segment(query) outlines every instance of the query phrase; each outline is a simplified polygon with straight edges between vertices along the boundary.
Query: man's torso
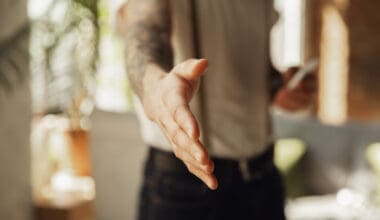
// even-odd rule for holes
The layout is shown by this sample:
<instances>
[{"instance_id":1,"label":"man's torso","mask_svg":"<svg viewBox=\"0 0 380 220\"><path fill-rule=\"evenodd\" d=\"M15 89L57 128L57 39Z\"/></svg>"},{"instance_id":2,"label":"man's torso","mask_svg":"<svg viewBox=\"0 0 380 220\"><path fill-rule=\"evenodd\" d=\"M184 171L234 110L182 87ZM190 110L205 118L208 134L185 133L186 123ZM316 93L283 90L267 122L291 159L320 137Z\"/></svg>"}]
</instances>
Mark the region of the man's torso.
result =
<instances>
[{"instance_id":1,"label":"man's torso","mask_svg":"<svg viewBox=\"0 0 380 220\"><path fill-rule=\"evenodd\" d=\"M193 100L192 107L198 119L202 119L202 127L209 144L207 148L212 156L224 158L240 159L254 156L264 151L267 145L271 142L268 113L269 96L268 91L268 38L272 15L271 1L263 0L195 0L196 23L192 19L191 0L171 0L173 29L172 40L176 63L196 56L194 47L198 44L200 56L209 60L209 67L203 79L201 96L204 101L200 104L198 97ZM142 126L144 139L150 144L170 151L170 146L156 126L148 122L145 117ZM197 29L198 35L194 36L193 28ZM197 44L193 42L197 40Z\"/></svg>"}]
</instances>

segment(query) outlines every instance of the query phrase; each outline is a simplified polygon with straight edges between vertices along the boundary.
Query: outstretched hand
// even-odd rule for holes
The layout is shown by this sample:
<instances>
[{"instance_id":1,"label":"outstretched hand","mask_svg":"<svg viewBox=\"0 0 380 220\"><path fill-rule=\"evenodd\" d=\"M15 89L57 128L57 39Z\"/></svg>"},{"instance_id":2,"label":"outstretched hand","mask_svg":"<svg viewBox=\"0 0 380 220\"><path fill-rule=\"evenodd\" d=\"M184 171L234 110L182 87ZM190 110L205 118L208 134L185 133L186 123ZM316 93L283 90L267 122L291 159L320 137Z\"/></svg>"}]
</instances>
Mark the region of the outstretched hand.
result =
<instances>
[{"instance_id":1,"label":"outstretched hand","mask_svg":"<svg viewBox=\"0 0 380 220\"><path fill-rule=\"evenodd\" d=\"M167 74L161 74L158 78L152 79L148 78L144 78L143 104L145 112L149 119L157 123L171 144L176 157L184 162L189 171L200 179L211 189L217 189L217 182L216 178L213 174L214 164L209 158L207 151L200 141L200 129L197 121L190 109L189 103L197 90L199 83L199 79L205 71L208 66L207 60L203 59L190 59L176 66Z\"/></svg>"}]
</instances>

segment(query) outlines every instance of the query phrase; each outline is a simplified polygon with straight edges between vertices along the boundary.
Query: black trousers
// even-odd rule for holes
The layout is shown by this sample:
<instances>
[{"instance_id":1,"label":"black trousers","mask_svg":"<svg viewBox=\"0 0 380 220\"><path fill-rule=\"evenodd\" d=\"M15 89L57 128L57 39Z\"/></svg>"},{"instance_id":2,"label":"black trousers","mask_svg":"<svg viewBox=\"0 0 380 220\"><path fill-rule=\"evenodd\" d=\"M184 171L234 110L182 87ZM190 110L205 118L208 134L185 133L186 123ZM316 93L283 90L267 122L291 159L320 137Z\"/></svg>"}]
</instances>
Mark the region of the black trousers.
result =
<instances>
[{"instance_id":1,"label":"black trousers","mask_svg":"<svg viewBox=\"0 0 380 220\"><path fill-rule=\"evenodd\" d=\"M260 156L252 159L248 161L248 168L250 179L245 178L237 161L218 159L213 158L215 165L215 174L219 182L219 186L217 190L213 191L208 189L198 178L189 173L184 164L171 153L161 151L151 147L149 153L145 168L143 187L141 191L138 218L140 220L219 220L227 219L232 220L256 219L259 220L280 220L285 219L284 210L284 190L281 177L278 171L273 164L273 151L272 149Z\"/></svg>"}]
</instances>

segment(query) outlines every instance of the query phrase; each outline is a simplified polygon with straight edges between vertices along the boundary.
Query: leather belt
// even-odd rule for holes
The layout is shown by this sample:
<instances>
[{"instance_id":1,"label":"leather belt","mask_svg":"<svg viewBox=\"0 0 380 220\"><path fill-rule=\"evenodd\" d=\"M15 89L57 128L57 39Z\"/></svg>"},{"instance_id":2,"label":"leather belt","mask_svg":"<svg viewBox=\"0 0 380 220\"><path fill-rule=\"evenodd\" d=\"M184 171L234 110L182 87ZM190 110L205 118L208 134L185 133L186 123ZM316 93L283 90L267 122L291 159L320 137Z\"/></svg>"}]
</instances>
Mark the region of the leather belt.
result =
<instances>
[{"instance_id":1,"label":"leather belt","mask_svg":"<svg viewBox=\"0 0 380 220\"><path fill-rule=\"evenodd\" d=\"M274 151L273 145L271 145L265 152L257 156L243 160L237 160L214 158L210 158L213 160L215 167L215 174L219 181L227 181L229 182L234 180L237 178L241 179L246 182L255 179L260 178L275 168L273 161ZM188 171L186 167L182 161L175 157L174 153L161 150L154 147L150 147L148 158L148 165L154 169L166 172L187 173Z\"/></svg>"}]
</instances>

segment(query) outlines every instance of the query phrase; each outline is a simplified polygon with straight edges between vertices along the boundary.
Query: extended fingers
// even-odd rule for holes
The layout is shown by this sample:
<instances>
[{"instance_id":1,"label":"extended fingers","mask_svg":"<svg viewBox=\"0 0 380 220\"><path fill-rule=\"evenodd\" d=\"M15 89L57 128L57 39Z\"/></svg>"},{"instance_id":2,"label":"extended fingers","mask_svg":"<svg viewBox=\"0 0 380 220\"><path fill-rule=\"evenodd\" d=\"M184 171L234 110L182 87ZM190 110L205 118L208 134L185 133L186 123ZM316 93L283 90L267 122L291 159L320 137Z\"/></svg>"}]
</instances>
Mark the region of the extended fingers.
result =
<instances>
[{"instance_id":1,"label":"extended fingers","mask_svg":"<svg viewBox=\"0 0 380 220\"><path fill-rule=\"evenodd\" d=\"M212 174L214 170L214 164L210 159L206 164L202 164L195 160L194 161L194 157L186 151L175 145L174 146L173 148L175 156L182 161L190 166L195 168L199 170L205 174L208 175Z\"/></svg>"},{"instance_id":2,"label":"extended fingers","mask_svg":"<svg viewBox=\"0 0 380 220\"><path fill-rule=\"evenodd\" d=\"M175 131L173 131L173 124L166 122L160 122L159 124L161 128L172 144L175 156L184 162L189 171L200 179L211 189L217 189L217 182L216 178L213 174L214 168L214 163L208 159L207 153L201 145L199 141L194 143L197 144L192 143L184 131L183 131L178 127L174 126L174 129L178 129ZM203 152L200 155L199 152ZM197 151L200 149L202 151Z\"/></svg>"},{"instance_id":3,"label":"extended fingers","mask_svg":"<svg viewBox=\"0 0 380 220\"><path fill-rule=\"evenodd\" d=\"M218 183L216 178L215 175L206 173L199 169L193 166L186 163L185 163L189 172L190 172L196 176L204 182L210 189L214 190L218 187Z\"/></svg>"},{"instance_id":4,"label":"extended fingers","mask_svg":"<svg viewBox=\"0 0 380 220\"><path fill-rule=\"evenodd\" d=\"M188 105L181 96L173 96L163 100L163 109L162 111L166 113L160 120L165 126L172 142L188 151L197 159L202 163L206 163L208 159L207 152L199 141L199 129L198 124Z\"/></svg>"},{"instance_id":5,"label":"extended fingers","mask_svg":"<svg viewBox=\"0 0 380 220\"><path fill-rule=\"evenodd\" d=\"M194 139L190 138L174 120L170 117L166 117L161 120L164 125L170 141L176 146L178 146L178 150L182 150L187 152L194 157L195 160L199 163L203 164L207 164L208 160L208 156L206 151L199 141Z\"/></svg>"}]
</instances>

